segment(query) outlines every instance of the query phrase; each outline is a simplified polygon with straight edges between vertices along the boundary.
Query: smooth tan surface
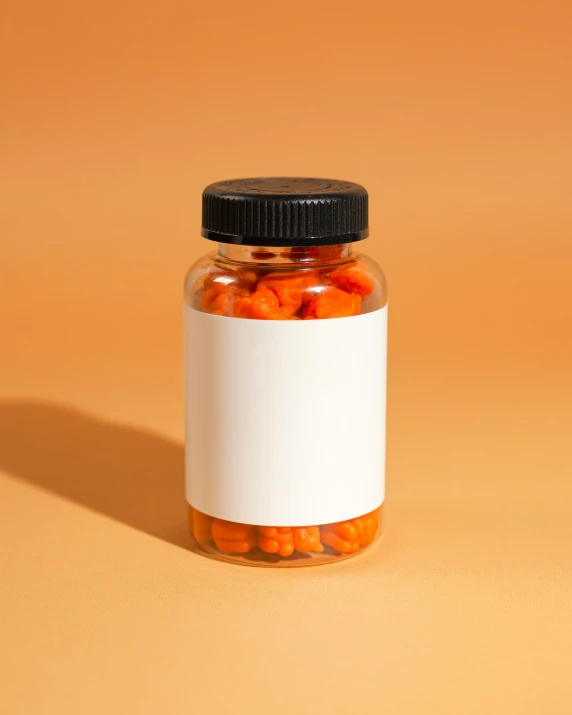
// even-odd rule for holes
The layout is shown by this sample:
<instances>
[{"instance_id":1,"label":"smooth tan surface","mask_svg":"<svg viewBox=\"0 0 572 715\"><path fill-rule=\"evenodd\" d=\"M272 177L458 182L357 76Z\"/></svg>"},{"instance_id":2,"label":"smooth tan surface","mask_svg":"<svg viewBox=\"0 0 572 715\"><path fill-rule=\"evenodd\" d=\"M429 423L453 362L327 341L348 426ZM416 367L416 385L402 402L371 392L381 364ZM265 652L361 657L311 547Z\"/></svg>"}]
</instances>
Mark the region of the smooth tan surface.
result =
<instances>
[{"instance_id":1,"label":"smooth tan surface","mask_svg":"<svg viewBox=\"0 0 572 715\"><path fill-rule=\"evenodd\" d=\"M570 4L561 2L276 3L74 3L10 2L3 19L0 196L1 281L0 418L0 711L15 714L208 713L568 714L572 709L572 462L570 445L572 390L572 209L570 199L572 152ZM358 180L370 189L372 236L366 249L383 264L389 279L390 331L386 529L382 543L360 558L321 568L287 571L251 569L210 561L190 550L183 493L182 280L188 265L209 246L198 237L200 189L216 179L257 174L316 174ZM306 12L307 23L298 24L293 11Z\"/></svg>"}]
</instances>

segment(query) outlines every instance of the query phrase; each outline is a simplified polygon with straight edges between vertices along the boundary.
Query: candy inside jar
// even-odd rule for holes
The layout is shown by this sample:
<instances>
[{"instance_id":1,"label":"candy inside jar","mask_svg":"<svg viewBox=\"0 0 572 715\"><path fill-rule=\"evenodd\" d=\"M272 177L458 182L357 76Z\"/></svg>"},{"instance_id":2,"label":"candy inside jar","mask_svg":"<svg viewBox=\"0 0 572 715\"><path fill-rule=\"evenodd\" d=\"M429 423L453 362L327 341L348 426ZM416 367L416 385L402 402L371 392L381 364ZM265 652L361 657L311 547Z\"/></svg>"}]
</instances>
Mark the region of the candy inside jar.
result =
<instances>
[{"instance_id":1,"label":"candy inside jar","mask_svg":"<svg viewBox=\"0 0 572 715\"><path fill-rule=\"evenodd\" d=\"M223 249L221 259L205 267L205 276L198 276L198 283L194 295L194 303L197 309L215 315L239 318L270 320L290 320L351 317L362 313L362 303L375 289L375 281L369 271L365 258L355 258L350 256L343 246L327 247L312 253L315 262L324 261L320 268L307 267L303 264L293 271L290 262L283 267L261 264L244 268L223 260L225 256L244 256L245 250ZM333 254L332 248L337 248L338 260L326 259ZM302 258L299 251L295 251L290 258ZM289 256L286 251L281 251L281 257ZM268 251L266 258L276 255Z\"/></svg>"},{"instance_id":2,"label":"candy inside jar","mask_svg":"<svg viewBox=\"0 0 572 715\"><path fill-rule=\"evenodd\" d=\"M190 507L189 512L192 535L201 548L215 556L233 561L240 561L247 564L298 565L310 565L314 562L336 561L342 558L356 554L374 542L381 530L383 506L357 518L322 526L288 527L254 526L214 518Z\"/></svg>"},{"instance_id":3,"label":"candy inside jar","mask_svg":"<svg viewBox=\"0 0 572 715\"><path fill-rule=\"evenodd\" d=\"M219 242L218 251L198 261L189 272L185 285L187 405L186 450L187 495L192 536L205 552L222 560L255 565L296 566L336 561L361 552L380 536L384 486L386 319L386 280L379 266L367 256L353 251L353 244L367 235L367 194L362 187L346 182L306 179L255 179L218 183L206 188L203 199L203 236Z\"/></svg>"}]
</instances>

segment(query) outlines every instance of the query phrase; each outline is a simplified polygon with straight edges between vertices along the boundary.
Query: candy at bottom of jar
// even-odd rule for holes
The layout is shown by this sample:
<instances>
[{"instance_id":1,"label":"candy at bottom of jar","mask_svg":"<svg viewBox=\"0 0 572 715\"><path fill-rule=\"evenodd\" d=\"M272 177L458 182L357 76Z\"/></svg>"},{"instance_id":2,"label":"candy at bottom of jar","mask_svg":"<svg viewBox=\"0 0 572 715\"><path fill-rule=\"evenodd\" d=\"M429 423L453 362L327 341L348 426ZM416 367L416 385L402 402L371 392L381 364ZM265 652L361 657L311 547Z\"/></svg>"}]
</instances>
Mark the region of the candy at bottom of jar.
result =
<instances>
[{"instance_id":1,"label":"candy at bottom of jar","mask_svg":"<svg viewBox=\"0 0 572 715\"><path fill-rule=\"evenodd\" d=\"M379 532L381 507L363 516L348 520L319 526L289 527L257 526L217 519L190 507L192 533L196 541L208 551L230 556L258 553L263 559L266 554L276 560L286 560L302 555L318 559L323 555L345 557L356 553L373 542Z\"/></svg>"}]
</instances>

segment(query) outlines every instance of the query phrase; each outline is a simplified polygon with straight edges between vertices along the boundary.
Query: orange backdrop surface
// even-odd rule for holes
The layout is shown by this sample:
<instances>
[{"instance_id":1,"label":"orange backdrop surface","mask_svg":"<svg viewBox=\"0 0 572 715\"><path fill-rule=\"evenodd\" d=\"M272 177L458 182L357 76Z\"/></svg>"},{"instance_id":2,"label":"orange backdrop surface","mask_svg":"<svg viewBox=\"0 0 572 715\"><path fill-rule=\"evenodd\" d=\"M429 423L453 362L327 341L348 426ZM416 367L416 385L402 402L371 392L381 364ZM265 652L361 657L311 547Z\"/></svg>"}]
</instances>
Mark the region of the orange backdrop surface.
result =
<instances>
[{"instance_id":1,"label":"orange backdrop surface","mask_svg":"<svg viewBox=\"0 0 572 715\"><path fill-rule=\"evenodd\" d=\"M2 13L0 44L0 316L0 429L1 623L0 710L7 713L351 713L376 714L569 713L572 709L572 407L572 4L563 1L303 2L91 2L10 0ZM281 572L241 568L210 561L190 550L183 493L182 279L190 263L211 247L199 237L201 189L217 179L258 175L315 175L356 180L371 192L371 237L364 248L381 263L388 277L390 310L386 532L382 544L358 559L322 568Z\"/></svg>"}]
</instances>

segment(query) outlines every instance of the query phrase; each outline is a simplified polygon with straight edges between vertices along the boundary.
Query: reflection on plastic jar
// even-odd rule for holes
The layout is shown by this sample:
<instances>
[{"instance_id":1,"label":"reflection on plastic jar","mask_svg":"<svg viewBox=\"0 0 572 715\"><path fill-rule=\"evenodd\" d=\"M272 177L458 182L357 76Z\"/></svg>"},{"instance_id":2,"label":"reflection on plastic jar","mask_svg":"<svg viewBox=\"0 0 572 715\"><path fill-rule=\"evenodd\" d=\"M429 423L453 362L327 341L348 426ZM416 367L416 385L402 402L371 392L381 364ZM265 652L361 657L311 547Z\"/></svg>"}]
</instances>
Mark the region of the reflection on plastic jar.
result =
<instances>
[{"instance_id":1,"label":"reflection on plastic jar","mask_svg":"<svg viewBox=\"0 0 572 715\"><path fill-rule=\"evenodd\" d=\"M203 195L203 236L218 242L218 250L199 260L188 273L185 284L186 374L186 488L192 535L204 552L230 562L270 566L299 566L333 562L360 553L381 535L385 482L385 398L387 299L385 276L379 266L365 255L352 250L355 243L368 235L368 196L358 184L330 180L285 178L226 181L208 186Z\"/></svg>"}]
</instances>

